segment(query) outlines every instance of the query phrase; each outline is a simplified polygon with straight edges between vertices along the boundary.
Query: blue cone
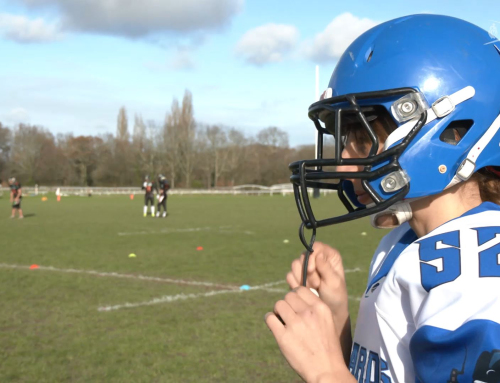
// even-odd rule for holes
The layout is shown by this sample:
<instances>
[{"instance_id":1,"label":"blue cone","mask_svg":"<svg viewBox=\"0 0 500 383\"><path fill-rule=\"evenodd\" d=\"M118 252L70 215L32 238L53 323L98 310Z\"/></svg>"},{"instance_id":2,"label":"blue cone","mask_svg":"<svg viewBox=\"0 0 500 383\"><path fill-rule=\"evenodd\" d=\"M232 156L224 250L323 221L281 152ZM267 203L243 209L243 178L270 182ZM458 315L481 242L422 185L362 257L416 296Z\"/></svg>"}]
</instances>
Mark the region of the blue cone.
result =
<instances>
[{"instance_id":1,"label":"blue cone","mask_svg":"<svg viewBox=\"0 0 500 383\"><path fill-rule=\"evenodd\" d=\"M248 285L242 285L241 287L240 285L240 290L250 290L250 286Z\"/></svg>"}]
</instances>

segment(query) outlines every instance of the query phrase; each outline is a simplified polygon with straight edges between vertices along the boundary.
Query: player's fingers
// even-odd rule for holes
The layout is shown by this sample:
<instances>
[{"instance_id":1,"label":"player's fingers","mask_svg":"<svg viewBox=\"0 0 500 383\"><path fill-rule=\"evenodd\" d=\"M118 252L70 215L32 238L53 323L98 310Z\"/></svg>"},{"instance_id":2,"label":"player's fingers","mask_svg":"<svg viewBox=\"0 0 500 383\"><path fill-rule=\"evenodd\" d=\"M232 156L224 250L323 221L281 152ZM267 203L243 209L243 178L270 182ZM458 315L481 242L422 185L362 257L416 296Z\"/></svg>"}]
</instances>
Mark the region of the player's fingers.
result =
<instances>
[{"instance_id":1,"label":"player's fingers","mask_svg":"<svg viewBox=\"0 0 500 383\"><path fill-rule=\"evenodd\" d=\"M300 286L300 282L302 279L302 268L303 262L297 259L293 261L291 267L291 272L298 283Z\"/></svg>"},{"instance_id":2,"label":"player's fingers","mask_svg":"<svg viewBox=\"0 0 500 383\"><path fill-rule=\"evenodd\" d=\"M326 252L318 255L316 262L317 266L317 270L321 278L325 280L332 280L333 278L337 278L341 275L343 275L343 269L341 257L337 250L331 251L327 254Z\"/></svg>"},{"instance_id":3,"label":"player's fingers","mask_svg":"<svg viewBox=\"0 0 500 383\"><path fill-rule=\"evenodd\" d=\"M300 284L299 279L298 281L291 270L287 275L286 277L286 281L291 289L293 289L299 286L300 286Z\"/></svg>"},{"instance_id":4,"label":"player's fingers","mask_svg":"<svg viewBox=\"0 0 500 383\"><path fill-rule=\"evenodd\" d=\"M277 302L276 303L274 307L274 312L277 316L278 314L285 324L285 325L290 324L294 321L296 317L296 313L295 312L285 300L281 300Z\"/></svg>"},{"instance_id":5,"label":"player's fingers","mask_svg":"<svg viewBox=\"0 0 500 383\"><path fill-rule=\"evenodd\" d=\"M298 288L286 294L284 299L296 313L304 311L308 306L308 304L295 292L300 288Z\"/></svg>"},{"instance_id":6,"label":"player's fingers","mask_svg":"<svg viewBox=\"0 0 500 383\"><path fill-rule=\"evenodd\" d=\"M320 299L317 295L310 290L310 288L304 287L303 286L294 290L295 292L303 301L305 303L308 305L312 305L318 302Z\"/></svg>"},{"instance_id":7,"label":"player's fingers","mask_svg":"<svg viewBox=\"0 0 500 383\"><path fill-rule=\"evenodd\" d=\"M281 337L284 333L286 330L283 324L277 317L274 313L270 312L269 312L265 314L264 319L266 324L271 331L275 337L277 339Z\"/></svg>"},{"instance_id":8,"label":"player's fingers","mask_svg":"<svg viewBox=\"0 0 500 383\"><path fill-rule=\"evenodd\" d=\"M306 285L315 289L319 289L320 284L321 282L321 278L319 273L315 270L314 272L310 273L308 273L306 283L307 281Z\"/></svg>"}]
</instances>

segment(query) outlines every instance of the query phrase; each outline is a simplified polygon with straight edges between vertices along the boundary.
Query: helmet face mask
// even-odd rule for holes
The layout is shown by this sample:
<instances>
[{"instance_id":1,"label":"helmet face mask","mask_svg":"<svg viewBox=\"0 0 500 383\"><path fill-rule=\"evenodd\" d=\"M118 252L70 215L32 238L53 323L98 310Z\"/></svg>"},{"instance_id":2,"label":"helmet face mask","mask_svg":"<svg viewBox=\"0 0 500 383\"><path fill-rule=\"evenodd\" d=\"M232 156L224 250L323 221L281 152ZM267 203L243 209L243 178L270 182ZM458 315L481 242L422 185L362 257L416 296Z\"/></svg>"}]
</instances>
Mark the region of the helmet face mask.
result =
<instances>
[{"instance_id":1,"label":"helmet face mask","mask_svg":"<svg viewBox=\"0 0 500 383\"><path fill-rule=\"evenodd\" d=\"M380 152L382 144L376 131L373 126L373 121L380 117L380 109L379 103L406 95L416 93L416 89L404 88L400 89L362 94L351 94L344 97L331 98L314 103L309 109L309 116L318 131L318 152L315 160L305 160L292 163L289 167L292 172L291 181L294 187L294 193L299 213L306 228L310 229L348 221L370 215L386 209L394 203L403 200L409 189L408 183L401 186L394 195L384 196L372 186L369 182L393 173L397 174L403 172L398 162L399 156L404 150L422 127L427 115L425 109L420 115L417 123L406 138L388 150ZM344 215L321 220L317 220L312 211L307 188L315 188L336 190L348 213ZM368 139L368 148L365 157L357 158L343 158L343 151L347 141L348 134L353 132L346 128L354 123L362 130L361 134ZM374 202L373 206L368 207L358 203L350 179L361 179L362 186ZM335 154L333 158L323 158L323 138L324 134L331 134L335 138ZM325 171L324 167L335 167L348 165L360 166L364 170L357 172L333 171ZM370 101L371 106L362 106L365 101ZM386 115L382 124L388 125Z\"/></svg>"},{"instance_id":2,"label":"helmet face mask","mask_svg":"<svg viewBox=\"0 0 500 383\"><path fill-rule=\"evenodd\" d=\"M290 164L291 180L303 228L311 229L356 219L384 211L396 203L433 195L469 178L474 172L484 167L500 165L500 120L499 116L500 94L500 50L487 32L474 25L452 17L432 15L414 15L386 22L367 31L352 43L337 63L324 98L309 107L309 116L318 132L316 159L298 161ZM309 199L308 188L336 190L339 198L347 210L346 214L319 220L314 216ZM365 142L366 152L344 159L343 153L352 124L356 124ZM323 156L323 135L333 135L335 139L335 154L328 159ZM374 127L377 122L395 127L383 143ZM366 206L359 202L354 189L353 180L359 195L361 187L373 202ZM357 167L358 171L343 171L342 166Z\"/></svg>"}]
</instances>

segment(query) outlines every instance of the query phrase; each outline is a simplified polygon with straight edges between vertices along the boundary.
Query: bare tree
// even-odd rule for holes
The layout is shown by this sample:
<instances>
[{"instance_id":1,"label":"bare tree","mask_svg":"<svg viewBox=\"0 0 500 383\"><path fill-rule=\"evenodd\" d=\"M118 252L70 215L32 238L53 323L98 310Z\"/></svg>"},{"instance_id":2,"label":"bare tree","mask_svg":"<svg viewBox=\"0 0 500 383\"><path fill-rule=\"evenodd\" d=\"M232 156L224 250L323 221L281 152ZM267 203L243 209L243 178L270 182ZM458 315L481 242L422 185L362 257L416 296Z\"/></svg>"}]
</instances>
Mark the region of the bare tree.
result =
<instances>
[{"instance_id":1,"label":"bare tree","mask_svg":"<svg viewBox=\"0 0 500 383\"><path fill-rule=\"evenodd\" d=\"M39 127L20 124L14 131L14 135L12 145L11 168L13 174L19 178L30 184L38 182L38 171L42 163L42 153L45 145L55 141L51 133Z\"/></svg>"},{"instance_id":2,"label":"bare tree","mask_svg":"<svg viewBox=\"0 0 500 383\"><path fill-rule=\"evenodd\" d=\"M181 153L179 127L181 118L181 112L178 101L175 97L172 103L170 113L166 116L162 134L163 153L170 176L171 187L174 188L177 174L180 168L179 164L181 160Z\"/></svg>"},{"instance_id":3,"label":"bare tree","mask_svg":"<svg viewBox=\"0 0 500 383\"><path fill-rule=\"evenodd\" d=\"M157 174L161 172L165 169L165 160L164 162L165 149L163 145L163 141L162 137L163 133L161 127L159 123L153 120L148 120L147 125L147 138L145 150L147 161L147 165L146 174Z\"/></svg>"},{"instance_id":4,"label":"bare tree","mask_svg":"<svg viewBox=\"0 0 500 383\"><path fill-rule=\"evenodd\" d=\"M133 169L133 158L131 158L130 153L131 145L129 140L130 136L128 130L128 121L125 107L121 107L118 114L117 121L117 128L114 152L114 159L112 163L113 171L117 180L116 182L121 185L126 184L131 184L134 178Z\"/></svg>"},{"instance_id":5,"label":"bare tree","mask_svg":"<svg viewBox=\"0 0 500 383\"><path fill-rule=\"evenodd\" d=\"M224 129L216 125L212 126L206 127L205 134L207 145L206 147L209 160L209 165L210 173L213 178L213 185L217 187L220 176L228 170L228 160L229 152L227 146L227 135Z\"/></svg>"},{"instance_id":6,"label":"bare tree","mask_svg":"<svg viewBox=\"0 0 500 383\"><path fill-rule=\"evenodd\" d=\"M119 111L119 112L117 120L117 127L116 136L117 140L124 141L128 141L129 139L128 125L128 121L125 107L121 107Z\"/></svg>"},{"instance_id":7,"label":"bare tree","mask_svg":"<svg viewBox=\"0 0 500 383\"><path fill-rule=\"evenodd\" d=\"M178 141L181 158L179 164L181 172L184 174L185 184L188 189L191 185L191 179L195 163L195 157L196 153L195 148L195 133L196 127L194 117L192 101L192 94L186 89L183 99L180 114Z\"/></svg>"},{"instance_id":8,"label":"bare tree","mask_svg":"<svg viewBox=\"0 0 500 383\"><path fill-rule=\"evenodd\" d=\"M134 183L140 183L145 174L147 174L151 155L152 144L147 134L147 127L143 120L142 116L136 114L134 118L134 125L131 145L134 161L133 165L134 171Z\"/></svg>"},{"instance_id":9,"label":"bare tree","mask_svg":"<svg viewBox=\"0 0 500 383\"><path fill-rule=\"evenodd\" d=\"M246 145L247 147L248 142L243 133L235 128L233 128L228 131L227 135L228 141L228 175L231 181L231 185L234 185L242 179L242 170L246 161L247 151Z\"/></svg>"},{"instance_id":10,"label":"bare tree","mask_svg":"<svg viewBox=\"0 0 500 383\"><path fill-rule=\"evenodd\" d=\"M256 151L260 153L259 157L256 159L258 163L260 182L266 185L281 182L286 182L289 176L287 159L289 158L290 152L288 145L288 134L284 131L276 127L270 127L260 131L257 135L257 141L260 144Z\"/></svg>"},{"instance_id":11,"label":"bare tree","mask_svg":"<svg viewBox=\"0 0 500 383\"><path fill-rule=\"evenodd\" d=\"M135 115L132 134L129 133L126 108L120 108L117 118L116 136L109 134L96 137L76 137L59 135L56 140L47 130L35 126L21 125L12 131L0 124L0 178L12 174L29 183L38 182L89 185L128 185L137 184L145 174L154 175L161 173L168 175L172 186L183 184L187 187L204 185L210 186L255 183L267 185L288 181L289 177L288 164L295 160L314 157L313 146L294 148L289 148L287 132L275 127L264 128L254 136L246 136L236 128L229 129L219 125L207 126L195 122L192 95L186 89L181 105L175 97L163 124L150 120L145 123L141 115ZM333 155L333 146L325 139L325 157Z\"/></svg>"},{"instance_id":12,"label":"bare tree","mask_svg":"<svg viewBox=\"0 0 500 383\"><path fill-rule=\"evenodd\" d=\"M102 185L120 185L114 166L114 155L115 139L112 134L100 135L96 150L98 158L98 163L93 177L95 184Z\"/></svg>"},{"instance_id":13,"label":"bare tree","mask_svg":"<svg viewBox=\"0 0 500 383\"><path fill-rule=\"evenodd\" d=\"M102 140L98 137L86 136L81 136L75 137L69 136L67 143L67 148L65 154L66 158L69 160L73 168L73 174L75 174L78 181L78 185L87 186L91 186L94 184L93 173L96 169L99 158L97 149L102 144Z\"/></svg>"},{"instance_id":14,"label":"bare tree","mask_svg":"<svg viewBox=\"0 0 500 383\"><path fill-rule=\"evenodd\" d=\"M257 141L261 144L269 147L280 148L288 148L288 134L284 131L276 127L270 127L260 131L257 135Z\"/></svg>"},{"instance_id":15,"label":"bare tree","mask_svg":"<svg viewBox=\"0 0 500 383\"><path fill-rule=\"evenodd\" d=\"M0 184L4 179L8 178L8 168L11 146L12 135L9 128L5 127L0 123Z\"/></svg>"}]
</instances>

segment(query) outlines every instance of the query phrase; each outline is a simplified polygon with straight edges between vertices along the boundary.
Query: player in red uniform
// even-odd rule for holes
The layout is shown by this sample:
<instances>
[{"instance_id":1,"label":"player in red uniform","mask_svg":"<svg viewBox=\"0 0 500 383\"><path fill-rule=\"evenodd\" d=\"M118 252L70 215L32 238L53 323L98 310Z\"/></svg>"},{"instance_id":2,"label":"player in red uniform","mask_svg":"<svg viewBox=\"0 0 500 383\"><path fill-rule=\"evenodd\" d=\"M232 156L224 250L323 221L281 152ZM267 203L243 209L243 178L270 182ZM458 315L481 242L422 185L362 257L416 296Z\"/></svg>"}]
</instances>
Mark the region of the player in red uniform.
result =
<instances>
[{"instance_id":1,"label":"player in red uniform","mask_svg":"<svg viewBox=\"0 0 500 383\"><path fill-rule=\"evenodd\" d=\"M15 218L15 214L16 210L20 219L24 218L23 213L21 208L22 192L22 188L20 183L13 177L9 179L10 195L10 201L12 204L12 209L11 218Z\"/></svg>"}]
</instances>

